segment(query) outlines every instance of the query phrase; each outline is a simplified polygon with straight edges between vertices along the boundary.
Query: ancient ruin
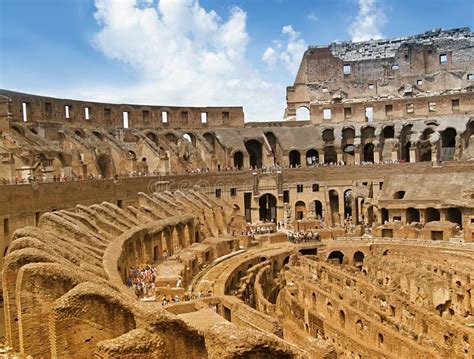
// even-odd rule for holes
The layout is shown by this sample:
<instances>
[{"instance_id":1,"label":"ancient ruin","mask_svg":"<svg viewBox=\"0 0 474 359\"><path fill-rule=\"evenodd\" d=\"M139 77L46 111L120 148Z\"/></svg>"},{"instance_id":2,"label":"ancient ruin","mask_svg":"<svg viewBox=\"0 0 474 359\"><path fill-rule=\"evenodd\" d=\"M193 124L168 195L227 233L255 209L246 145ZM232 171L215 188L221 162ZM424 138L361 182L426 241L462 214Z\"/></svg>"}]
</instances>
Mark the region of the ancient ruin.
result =
<instances>
[{"instance_id":1,"label":"ancient ruin","mask_svg":"<svg viewBox=\"0 0 474 359\"><path fill-rule=\"evenodd\" d=\"M0 334L4 339L3 352L39 358L474 358L474 34L467 28L448 30L434 30L415 36L357 43L341 42L307 48L293 86L287 87L287 107L282 122L245 122L242 107L182 107L96 103L0 90L0 231L2 308Z\"/></svg>"}]
</instances>

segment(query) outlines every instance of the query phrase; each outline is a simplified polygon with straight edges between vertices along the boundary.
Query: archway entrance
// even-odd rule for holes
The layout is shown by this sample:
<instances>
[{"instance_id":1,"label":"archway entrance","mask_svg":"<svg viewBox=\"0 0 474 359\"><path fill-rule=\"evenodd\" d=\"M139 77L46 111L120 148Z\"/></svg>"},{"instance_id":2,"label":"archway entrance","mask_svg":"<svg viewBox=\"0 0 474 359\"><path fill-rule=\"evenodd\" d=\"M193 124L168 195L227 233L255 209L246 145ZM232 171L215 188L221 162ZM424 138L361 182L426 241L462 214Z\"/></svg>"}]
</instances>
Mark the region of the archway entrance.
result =
<instances>
[{"instance_id":1,"label":"archway entrance","mask_svg":"<svg viewBox=\"0 0 474 359\"><path fill-rule=\"evenodd\" d=\"M440 219L440 214L439 210L431 207L430 207L426 209L425 214L425 223L436 221L439 221Z\"/></svg>"},{"instance_id":2,"label":"archway entrance","mask_svg":"<svg viewBox=\"0 0 474 359\"><path fill-rule=\"evenodd\" d=\"M262 164L262 145L259 141L255 140L250 140L245 143L245 146L249 155L250 162L250 166L253 168L260 168Z\"/></svg>"},{"instance_id":3,"label":"archway entrance","mask_svg":"<svg viewBox=\"0 0 474 359\"><path fill-rule=\"evenodd\" d=\"M446 220L447 220L453 223L457 223L462 229L462 215L461 211L457 208L447 208L445 213L446 215Z\"/></svg>"},{"instance_id":4,"label":"archway entrance","mask_svg":"<svg viewBox=\"0 0 474 359\"><path fill-rule=\"evenodd\" d=\"M353 200L352 191L351 189L344 191L344 214L345 218L352 216L352 202Z\"/></svg>"},{"instance_id":5,"label":"archway entrance","mask_svg":"<svg viewBox=\"0 0 474 359\"><path fill-rule=\"evenodd\" d=\"M420 215L418 210L414 208L411 207L407 209L406 217L406 221L409 225L410 224L414 222L420 222Z\"/></svg>"},{"instance_id":6,"label":"archway entrance","mask_svg":"<svg viewBox=\"0 0 474 359\"><path fill-rule=\"evenodd\" d=\"M259 217L260 221L265 221L276 222L276 207L277 201L275 196L271 194L268 193L263 195L259 198Z\"/></svg>"},{"instance_id":7,"label":"archway entrance","mask_svg":"<svg viewBox=\"0 0 474 359\"><path fill-rule=\"evenodd\" d=\"M234 167L240 170L243 169L243 165L244 159L243 153L239 151L238 151L234 153Z\"/></svg>"},{"instance_id":8,"label":"archway entrance","mask_svg":"<svg viewBox=\"0 0 474 359\"><path fill-rule=\"evenodd\" d=\"M289 154L289 161L290 167L299 167L301 163L301 157L299 151L295 150L292 150Z\"/></svg>"},{"instance_id":9,"label":"archway entrance","mask_svg":"<svg viewBox=\"0 0 474 359\"><path fill-rule=\"evenodd\" d=\"M338 194L336 190L332 190L329 192L329 196L330 208L332 225L340 224L339 207L339 199Z\"/></svg>"},{"instance_id":10,"label":"archway entrance","mask_svg":"<svg viewBox=\"0 0 474 359\"><path fill-rule=\"evenodd\" d=\"M317 200L314 201L315 210L315 214L316 218L323 218L323 207L321 201Z\"/></svg>"},{"instance_id":11,"label":"archway entrance","mask_svg":"<svg viewBox=\"0 0 474 359\"><path fill-rule=\"evenodd\" d=\"M297 201L295 205L295 218L296 220L300 220L304 218L305 216L306 210L306 206L304 202L302 201Z\"/></svg>"},{"instance_id":12,"label":"archway entrance","mask_svg":"<svg viewBox=\"0 0 474 359\"><path fill-rule=\"evenodd\" d=\"M318 151L314 149L311 149L307 151L306 156L306 165L309 166L317 164L319 161L319 155Z\"/></svg>"},{"instance_id":13,"label":"archway entrance","mask_svg":"<svg viewBox=\"0 0 474 359\"><path fill-rule=\"evenodd\" d=\"M108 178L112 176L111 169L111 163L110 156L106 155L100 155L98 159L98 168L100 173L103 178Z\"/></svg>"},{"instance_id":14,"label":"archway entrance","mask_svg":"<svg viewBox=\"0 0 474 359\"><path fill-rule=\"evenodd\" d=\"M456 142L456 130L453 128L448 128L442 132L441 139L442 146L441 149L441 160L444 161L450 161L454 159L454 155Z\"/></svg>"},{"instance_id":15,"label":"archway entrance","mask_svg":"<svg viewBox=\"0 0 474 359\"><path fill-rule=\"evenodd\" d=\"M328 259L329 262L335 262L341 264L342 264L344 259L344 254L340 251L334 251L329 254Z\"/></svg>"},{"instance_id":16,"label":"archway entrance","mask_svg":"<svg viewBox=\"0 0 474 359\"><path fill-rule=\"evenodd\" d=\"M374 145L371 143L367 143L364 147L364 161L367 162L374 162Z\"/></svg>"}]
</instances>

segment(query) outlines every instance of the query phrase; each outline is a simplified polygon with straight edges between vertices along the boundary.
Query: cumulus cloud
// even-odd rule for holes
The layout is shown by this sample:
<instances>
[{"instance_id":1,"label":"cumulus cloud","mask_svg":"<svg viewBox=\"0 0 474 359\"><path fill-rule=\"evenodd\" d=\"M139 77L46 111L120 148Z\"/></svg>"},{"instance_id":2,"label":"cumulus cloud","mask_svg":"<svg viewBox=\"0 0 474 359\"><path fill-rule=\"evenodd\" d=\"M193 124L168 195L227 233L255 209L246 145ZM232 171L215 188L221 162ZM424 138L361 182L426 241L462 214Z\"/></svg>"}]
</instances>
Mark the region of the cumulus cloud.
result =
<instances>
[{"instance_id":1,"label":"cumulus cloud","mask_svg":"<svg viewBox=\"0 0 474 359\"><path fill-rule=\"evenodd\" d=\"M349 25L349 33L352 37L352 41L366 41L372 39L379 39L384 37L381 31L381 27L387 22L387 18L382 8L377 5L376 0L359 0L359 7L358 14L354 21Z\"/></svg>"},{"instance_id":2,"label":"cumulus cloud","mask_svg":"<svg viewBox=\"0 0 474 359\"><path fill-rule=\"evenodd\" d=\"M270 67L274 67L277 62L281 62L292 75L295 75L299 67L303 55L307 47L305 40L301 38L301 34L295 31L291 25L287 25L282 28L282 33L285 38L285 42L283 43L277 40L275 47L268 47L262 55L262 60L266 62Z\"/></svg>"},{"instance_id":3,"label":"cumulus cloud","mask_svg":"<svg viewBox=\"0 0 474 359\"><path fill-rule=\"evenodd\" d=\"M246 53L249 37L246 28L246 13L238 7L231 7L225 19L212 10L208 11L201 6L197 0L95 0L96 11L94 16L100 28L93 38L92 42L94 47L108 57L126 64L137 74L140 80L129 88L95 90L95 97L101 97L102 91L108 91L109 98L127 102L198 106L245 105L246 118L252 120L276 120L281 118L284 105L284 96L276 84L263 80L260 74L247 59ZM294 61L290 56L288 62Z\"/></svg>"}]
</instances>

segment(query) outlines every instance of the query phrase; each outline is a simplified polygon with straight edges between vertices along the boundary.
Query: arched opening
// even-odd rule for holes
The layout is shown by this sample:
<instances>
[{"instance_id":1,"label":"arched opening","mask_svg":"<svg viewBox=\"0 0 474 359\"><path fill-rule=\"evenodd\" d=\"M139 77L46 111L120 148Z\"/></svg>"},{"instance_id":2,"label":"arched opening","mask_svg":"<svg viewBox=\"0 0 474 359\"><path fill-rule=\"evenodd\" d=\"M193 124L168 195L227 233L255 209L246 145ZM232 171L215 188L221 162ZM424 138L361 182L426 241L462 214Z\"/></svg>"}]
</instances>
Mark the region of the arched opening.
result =
<instances>
[{"instance_id":1,"label":"arched opening","mask_svg":"<svg viewBox=\"0 0 474 359\"><path fill-rule=\"evenodd\" d=\"M334 130L331 128L327 129L325 129L322 134L323 141L326 142L331 142L335 140L334 134Z\"/></svg>"},{"instance_id":2,"label":"arched opening","mask_svg":"<svg viewBox=\"0 0 474 359\"><path fill-rule=\"evenodd\" d=\"M456 130L453 128L448 128L442 132L441 137L441 160L444 161L452 161L454 158L455 149L456 143Z\"/></svg>"},{"instance_id":3,"label":"arched opening","mask_svg":"<svg viewBox=\"0 0 474 359\"><path fill-rule=\"evenodd\" d=\"M236 151L234 154L233 159L234 163L234 167L240 170L243 169L244 159L243 153L240 151Z\"/></svg>"},{"instance_id":4,"label":"arched opening","mask_svg":"<svg viewBox=\"0 0 474 359\"><path fill-rule=\"evenodd\" d=\"M400 133L400 148L401 152L400 154L400 158L406 162L410 162L410 150L411 144L410 139L412 127L412 125L407 125L402 128L402 129Z\"/></svg>"},{"instance_id":5,"label":"arched opening","mask_svg":"<svg viewBox=\"0 0 474 359\"><path fill-rule=\"evenodd\" d=\"M172 133L168 133L165 135L165 139L170 143L177 144L177 137Z\"/></svg>"},{"instance_id":6,"label":"arched opening","mask_svg":"<svg viewBox=\"0 0 474 359\"><path fill-rule=\"evenodd\" d=\"M396 193L395 191L394 198L395 199L403 199L405 195L406 192L404 191L397 191Z\"/></svg>"},{"instance_id":7,"label":"arched opening","mask_svg":"<svg viewBox=\"0 0 474 359\"><path fill-rule=\"evenodd\" d=\"M340 251L333 251L329 254L328 259L328 261L333 263L336 262L340 264L342 264L344 259L344 254Z\"/></svg>"},{"instance_id":8,"label":"arched opening","mask_svg":"<svg viewBox=\"0 0 474 359\"><path fill-rule=\"evenodd\" d=\"M311 166L319 163L319 155L318 151L314 149L311 149L306 152L306 162L307 166Z\"/></svg>"},{"instance_id":9,"label":"arched opening","mask_svg":"<svg viewBox=\"0 0 474 359\"><path fill-rule=\"evenodd\" d=\"M296 220L300 220L304 218L305 216L306 210L306 206L304 202L302 201L297 201L295 204L295 218Z\"/></svg>"},{"instance_id":10,"label":"arched opening","mask_svg":"<svg viewBox=\"0 0 474 359\"><path fill-rule=\"evenodd\" d=\"M289 154L289 161L290 167L299 167L301 163L301 159L300 152L296 150L292 150Z\"/></svg>"},{"instance_id":11,"label":"arched opening","mask_svg":"<svg viewBox=\"0 0 474 359\"><path fill-rule=\"evenodd\" d=\"M337 154L336 150L334 146L326 146L324 149L324 161L326 164L335 163L337 162Z\"/></svg>"},{"instance_id":12,"label":"arched opening","mask_svg":"<svg viewBox=\"0 0 474 359\"><path fill-rule=\"evenodd\" d=\"M386 224L384 223L388 222L389 218L389 214L387 209L386 208L382 208L381 211L381 218L382 224Z\"/></svg>"},{"instance_id":13,"label":"arched opening","mask_svg":"<svg viewBox=\"0 0 474 359\"><path fill-rule=\"evenodd\" d=\"M259 199L259 211L260 221L272 222L276 222L276 207L277 201L275 196L271 194L267 193L268 194L263 194Z\"/></svg>"},{"instance_id":14,"label":"arched opening","mask_svg":"<svg viewBox=\"0 0 474 359\"><path fill-rule=\"evenodd\" d=\"M361 267L363 265L364 257L365 257L364 253L360 251L356 251L354 254L353 259L354 265L358 267Z\"/></svg>"},{"instance_id":15,"label":"arched opening","mask_svg":"<svg viewBox=\"0 0 474 359\"><path fill-rule=\"evenodd\" d=\"M355 138L355 131L354 129L350 127L345 127L342 132L342 136L343 140L347 143Z\"/></svg>"},{"instance_id":16,"label":"arched opening","mask_svg":"<svg viewBox=\"0 0 474 359\"><path fill-rule=\"evenodd\" d=\"M394 138L395 133L394 128L393 126L387 126L383 128L383 137L386 139L390 138Z\"/></svg>"},{"instance_id":17,"label":"arched opening","mask_svg":"<svg viewBox=\"0 0 474 359\"><path fill-rule=\"evenodd\" d=\"M431 207L430 207L426 209L425 214L425 221L426 223L440 220L440 214L439 210Z\"/></svg>"},{"instance_id":18,"label":"arched opening","mask_svg":"<svg viewBox=\"0 0 474 359\"><path fill-rule=\"evenodd\" d=\"M150 132L146 134L146 137L151 141L157 146L159 146L159 142L158 137L155 133L151 132Z\"/></svg>"},{"instance_id":19,"label":"arched opening","mask_svg":"<svg viewBox=\"0 0 474 359\"><path fill-rule=\"evenodd\" d=\"M111 163L110 156L104 154L99 156L97 162L100 175L104 178L108 178L112 177L111 168Z\"/></svg>"},{"instance_id":20,"label":"arched opening","mask_svg":"<svg viewBox=\"0 0 474 359\"><path fill-rule=\"evenodd\" d=\"M339 320L340 324L344 329L345 325L346 317L344 312L345 311L341 310L339 312Z\"/></svg>"},{"instance_id":21,"label":"arched opening","mask_svg":"<svg viewBox=\"0 0 474 359\"><path fill-rule=\"evenodd\" d=\"M352 191L353 190L349 189L344 192L344 214L345 218L352 217L352 204L353 198Z\"/></svg>"},{"instance_id":22,"label":"arched opening","mask_svg":"<svg viewBox=\"0 0 474 359\"><path fill-rule=\"evenodd\" d=\"M379 333L378 336L378 341L379 347L381 344L382 346L384 342L384 338L383 334Z\"/></svg>"},{"instance_id":23,"label":"arched opening","mask_svg":"<svg viewBox=\"0 0 474 359\"><path fill-rule=\"evenodd\" d=\"M364 161L367 162L374 162L374 145L371 143L367 143L364 147L363 153Z\"/></svg>"},{"instance_id":24,"label":"arched opening","mask_svg":"<svg viewBox=\"0 0 474 359\"><path fill-rule=\"evenodd\" d=\"M309 120L310 118L310 111L307 107L301 106L303 107L299 107L296 111L296 120Z\"/></svg>"},{"instance_id":25,"label":"arched opening","mask_svg":"<svg viewBox=\"0 0 474 359\"><path fill-rule=\"evenodd\" d=\"M331 215L332 225L340 224L339 207L339 201L338 194L336 190L333 190L329 191L329 198Z\"/></svg>"},{"instance_id":26,"label":"arched opening","mask_svg":"<svg viewBox=\"0 0 474 359\"><path fill-rule=\"evenodd\" d=\"M210 133L205 133L203 136L204 138L211 147L214 151L215 149L215 136Z\"/></svg>"},{"instance_id":27,"label":"arched opening","mask_svg":"<svg viewBox=\"0 0 474 359\"><path fill-rule=\"evenodd\" d=\"M315 200L314 202L315 210L315 214L316 218L323 218L323 209L322 202L318 200Z\"/></svg>"},{"instance_id":28,"label":"arched opening","mask_svg":"<svg viewBox=\"0 0 474 359\"><path fill-rule=\"evenodd\" d=\"M460 209L456 208L447 208L445 212L446 218L449 222L456 223L462 228L462 214Z\"/></svg>"},{"instance_id":29,"label":"arched opening","mask_svg":"<svg viewBox=\"0 0 474 359\"><path fill-rule=\"evenodd\" d=\"M406 216L406 221L409 225L410 224L414 222L420 223L420 214L418 210L414 208L411 207L407 209Z\"/></svg>"},{"instance_id":30,"label":"arched opening","mask_svg":"<svg viewBox=\"0 0 474 359\"><path fill-rule=\"evenodd\" d=\"M136 161L137 157L136 159L136 153L133 151L128 151L128 159L134 161Z\"/></svg>"},{"instance_id":31,"label":"arched opening","mask_svg":"<svg viewBox=\"0 0 474 359\"><path fill-rule=\"evenodd\" d=\"M250 140L246 142L245 141L245 146L249 155L250 165L253 168L260 168L262 165L262 145L259 141L255 140Z\"/></svg>"},{"instance_id":32,"label":"arched opening","mask_svg":"<svg viewBox=\"0 0 474 359\"><path fill-rule=\"evenodd\" d=\"M355 148L355 146L351 144L344 146L343 151L346 154L350 156L354 156Z\"/></svg>"},{"instance_id":33,"label":"arched opening","mask_svg":"<svg viewBox=\"0 0 474 359\"><path fill-rule=\"evenodd\" d=\"M196 145L196 137L191 133L186 133L182 135L183 139L194 146Z\"/></svg>"}]
</instances>

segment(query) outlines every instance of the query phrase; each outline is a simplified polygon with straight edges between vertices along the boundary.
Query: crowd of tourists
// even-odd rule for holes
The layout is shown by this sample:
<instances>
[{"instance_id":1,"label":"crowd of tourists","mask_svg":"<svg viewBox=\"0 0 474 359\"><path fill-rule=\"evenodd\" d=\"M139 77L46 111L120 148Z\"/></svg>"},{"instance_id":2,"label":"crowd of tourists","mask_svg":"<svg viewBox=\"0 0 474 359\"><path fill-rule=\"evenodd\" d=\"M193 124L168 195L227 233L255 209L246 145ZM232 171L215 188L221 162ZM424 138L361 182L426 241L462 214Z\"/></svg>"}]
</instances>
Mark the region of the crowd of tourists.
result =
<instances>
[{"instance_id":1,"label":"crowd of tourists","mask_svg":"<svg viewBox=\"0 0 474 359\"><path fill-rule=\"evenodd\" d=\"M145 265L141 267L135 267L129 268L129 270L126 284L129 289L133 291L138 298L144 298L151 297L155 295L155 289L156 269L149 265Z\"/></svg>"},{"instance_id":2,"label":"crowd of tourists","mask_svg":"<svg viewBox=\"0 0 474 359\"><path fill-rule=\"evenodd\" d=\"M182 302L187 302L192 300L201 299L212 297L211 293L204 294L201 290L197 293L190 293L186 292L184 295L180 296L176 294L177 295L163 295L161 298L161 302L162 306L165 306L170 304L174 304Z\"/></svg>"},{"instance_id":3,"label":"crowd of tourists","mask_svg":"<svg viewBox=\"0 0 474 359\"><path fill-rule=\"evenodd\" d=\"M288 240L291 242L296 244L316 241L320 241L320 234L316 232L310 231L289 231L288 233L287 231Z\"/></svg>"}]
</instances>

